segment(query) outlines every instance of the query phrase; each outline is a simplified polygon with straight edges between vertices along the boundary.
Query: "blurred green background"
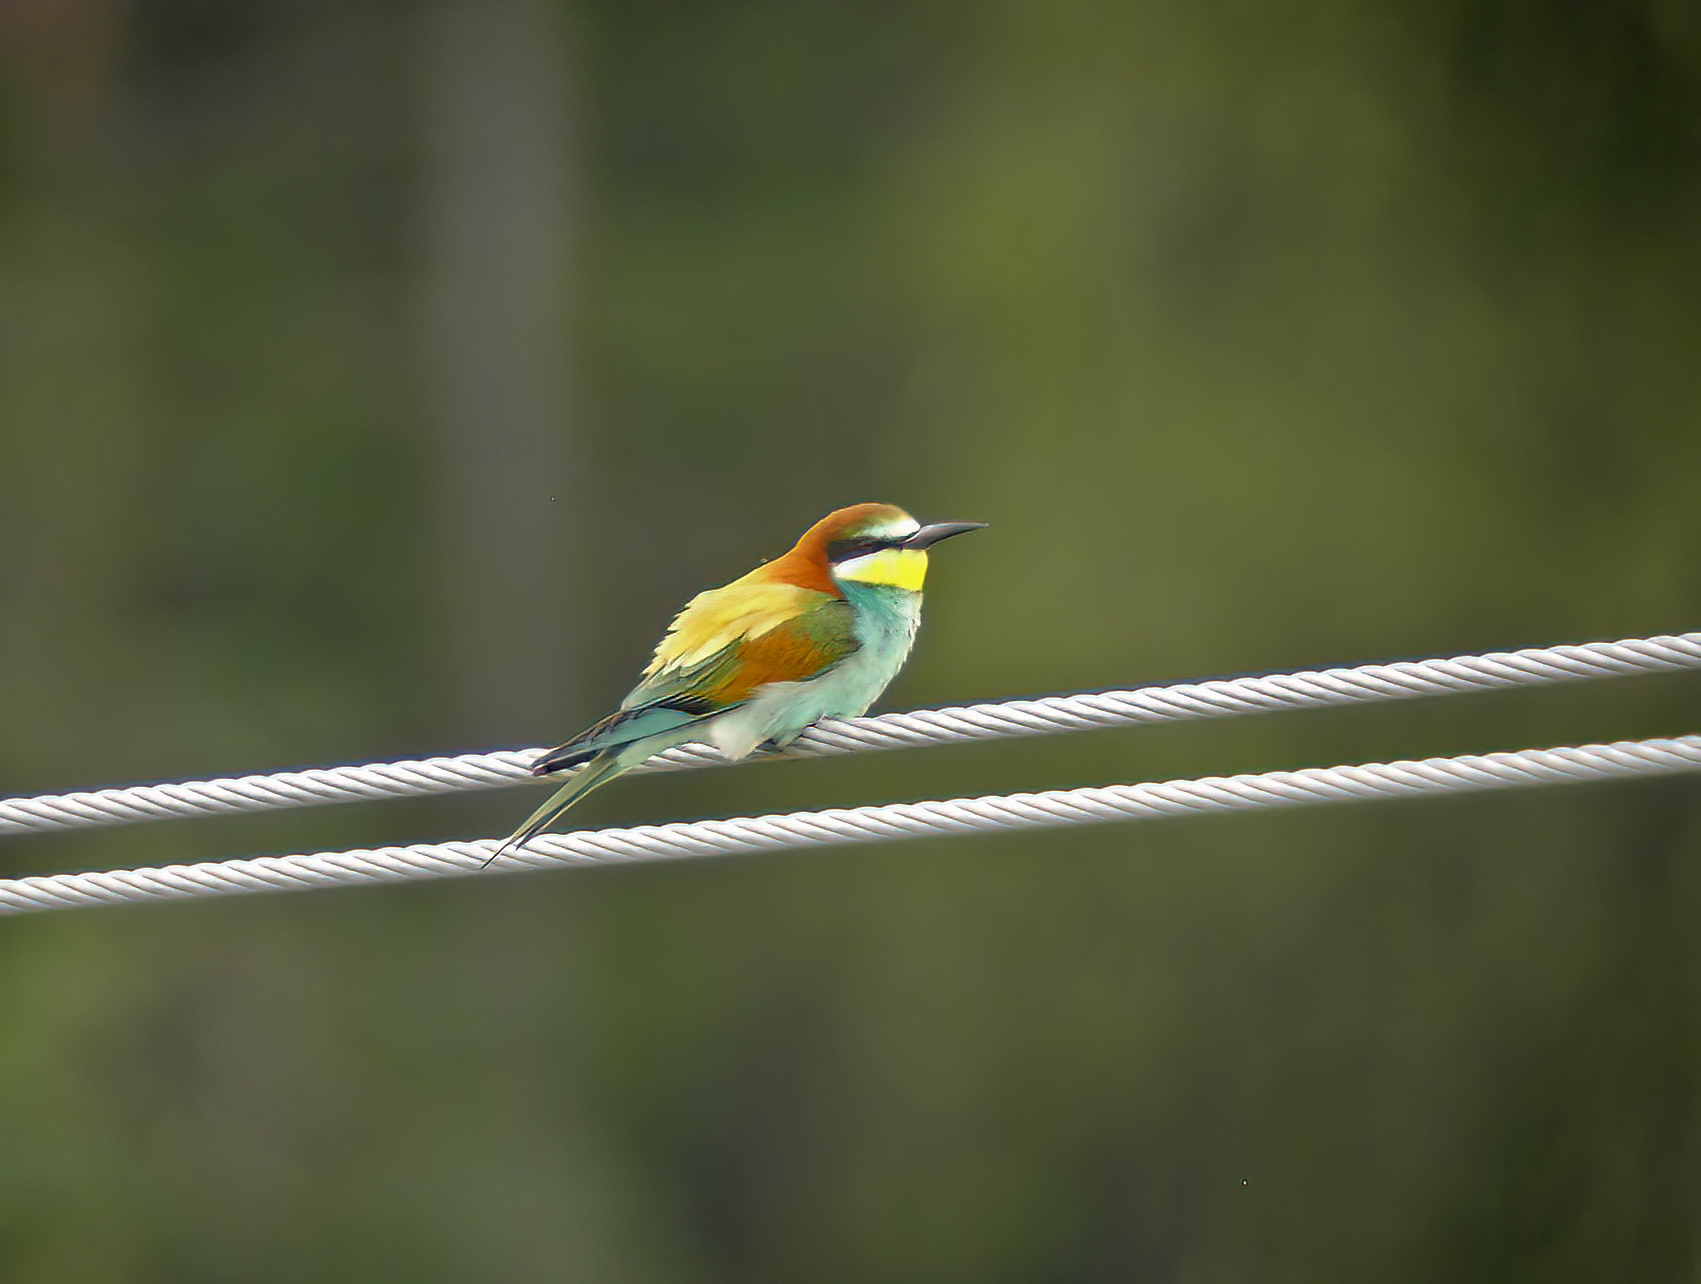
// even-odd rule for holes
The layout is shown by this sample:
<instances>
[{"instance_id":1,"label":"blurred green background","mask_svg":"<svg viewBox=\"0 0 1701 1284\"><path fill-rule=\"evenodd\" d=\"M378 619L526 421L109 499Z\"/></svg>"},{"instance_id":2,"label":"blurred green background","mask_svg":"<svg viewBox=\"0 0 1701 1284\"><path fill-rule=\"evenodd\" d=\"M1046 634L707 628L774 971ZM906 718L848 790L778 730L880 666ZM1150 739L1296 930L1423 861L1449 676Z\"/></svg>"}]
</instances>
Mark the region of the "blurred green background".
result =
<instances>
[{"instance_id":1,"label":"blurred green background","mask_svg":"<svg viewBox=\"0 0 1701 1284\"><path fill-rule=\"evenodd\" d=\"M488 0L8 0L0 32L0 792L19 793L560 740L619 698L678 603L774 554L827 508L872 498L993 529L940 550L919 650L886 708L1701 627L1701 10L1683 0L1238 3ZM1670 781L15 919L0 923L0 1274L9 1284L258 1281L949 1281L1696 1280L1701 1260L1701 781ZM1701 731L1701 679L1677 678L626 780L574 813L587 826ZM535 797L519 792L7 840L5 875L506 833Z\"/></svg>"}]
</instances>

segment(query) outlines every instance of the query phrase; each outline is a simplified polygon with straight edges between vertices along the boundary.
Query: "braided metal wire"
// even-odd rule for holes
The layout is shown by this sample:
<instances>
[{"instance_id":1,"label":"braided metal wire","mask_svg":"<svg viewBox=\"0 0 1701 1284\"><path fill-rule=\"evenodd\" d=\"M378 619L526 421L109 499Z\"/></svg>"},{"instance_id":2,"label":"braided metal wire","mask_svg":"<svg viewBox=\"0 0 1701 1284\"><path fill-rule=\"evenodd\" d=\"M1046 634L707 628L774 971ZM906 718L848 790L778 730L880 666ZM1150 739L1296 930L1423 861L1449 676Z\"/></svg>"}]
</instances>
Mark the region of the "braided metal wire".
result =
<instances>
[{"instance_id":1,"label":"braided metal wire","mask_svg":"<svg viewBox=\"0 0 1701 1284\"><path fill-rule=\"evenodd\" d=\"M1701 734L1681 738L1256 774L668 824L542 836L490 867L492 872L732 854L933 836L970 834L1318 803L1405 797L1701 770ZM0 880L0 913L215 895L292 890L478 874L498 842L472 841Z\"/></svg>"},{"instance_id":2,"label":"braided metal wire","mask_svg":"<svg viewBox=\"0 0 1701 1284\"><path fill-rule=\"evenodd\" d=\"M817 724L784 753L764 758L793 758L1045 734L1184 719L1219 717L1701 667L1701 632L1679 635L1190 683L913 711ZM140 821L504 787L532 779L527 769L543 750L527 749L0 800L0 834L130 823ZM725 764L720 754L708 745L688 745L659 754L639 770L666 770Z\"/></svg>"}]
</instances>

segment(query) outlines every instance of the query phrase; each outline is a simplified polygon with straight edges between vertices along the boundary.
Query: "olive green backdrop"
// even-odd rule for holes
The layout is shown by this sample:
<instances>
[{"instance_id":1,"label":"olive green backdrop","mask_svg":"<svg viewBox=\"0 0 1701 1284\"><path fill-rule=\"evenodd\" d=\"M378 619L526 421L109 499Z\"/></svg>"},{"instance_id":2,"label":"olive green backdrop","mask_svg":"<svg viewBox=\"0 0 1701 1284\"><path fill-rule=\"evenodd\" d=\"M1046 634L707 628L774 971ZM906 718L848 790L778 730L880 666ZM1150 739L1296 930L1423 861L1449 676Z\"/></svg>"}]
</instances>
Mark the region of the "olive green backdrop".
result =
<instances>
[{"instance_id":1,"label":"olive green backdrop","mask_svg":"<svg viewBox=\"0 0 1701 1284\"><path fill-rule=\"evenodd\" d=\"M874 498L993 529L940 549L918 654L886 699L894 707L1701 628L1701 19L1679 0L1237 3L722 3L40 0L0 10L0 792L26 792L559 740L616 701L679 602L777 552L828 507ZM1701 1265L1701 781L1682 780L0 920L0 1276L12 1284L328 1281L951 1281L1694 1280ZM574 813L590 826L1701 731L1701 680L1684 677L622 781ZM6 840L6 875L504 833L534 800L516 792Z\"/></svg>"}]
</instances>

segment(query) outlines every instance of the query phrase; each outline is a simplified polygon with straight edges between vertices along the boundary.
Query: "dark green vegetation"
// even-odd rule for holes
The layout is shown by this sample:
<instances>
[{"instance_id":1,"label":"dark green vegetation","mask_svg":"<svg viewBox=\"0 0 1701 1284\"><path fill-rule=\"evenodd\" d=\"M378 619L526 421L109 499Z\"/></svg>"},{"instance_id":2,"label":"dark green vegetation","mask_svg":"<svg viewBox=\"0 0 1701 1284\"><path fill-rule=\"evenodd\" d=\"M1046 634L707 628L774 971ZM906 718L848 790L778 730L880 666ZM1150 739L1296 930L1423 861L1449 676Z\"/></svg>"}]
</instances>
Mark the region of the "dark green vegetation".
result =
<instances>
[{"instance_id":1,"label":"dark green vegetation","mask_svg":"<svg viewBox=\"0 0 1701 1284\"><path fill-rule=\"evenodd\" d=\"M775 552L830 506L871 498L994 527L939 554L920 651L888 706L1701 628L1701 19L1679 0L1323 3L584 4L566 13L566 128L526 135L515 170L562 219L513 233L500 183L487 201L491 245L566 245L551 434L495 494L466 479L499 453L438 430L441 367L483 314L421 300L468 297L430 212L459 58L490 57L411 6L367 0L88 0L0 8L0 791L15 792L562 739L614 703L677 604ZM1528 1281L1693 1279L1701 1252L1701 781L1674 780L1459 800L0 921L0 1274L9 1284L384 1281ZM574 814L587 825L1701 731L1701 680L1680 678L621 782ZM7 874L506 832L537 796L516 793L7 842Z\"/></svg>"}]
</instances>

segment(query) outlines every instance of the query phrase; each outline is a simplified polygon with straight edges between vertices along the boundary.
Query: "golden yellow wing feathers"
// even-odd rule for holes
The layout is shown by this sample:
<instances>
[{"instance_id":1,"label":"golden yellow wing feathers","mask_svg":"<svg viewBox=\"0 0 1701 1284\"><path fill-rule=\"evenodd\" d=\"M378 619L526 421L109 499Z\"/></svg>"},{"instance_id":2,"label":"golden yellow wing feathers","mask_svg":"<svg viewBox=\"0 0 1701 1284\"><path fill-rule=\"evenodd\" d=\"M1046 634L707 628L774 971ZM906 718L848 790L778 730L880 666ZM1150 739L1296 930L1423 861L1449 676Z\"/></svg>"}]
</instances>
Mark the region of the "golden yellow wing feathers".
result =
<instances>
[{"instance_id":1,"label":"golden yellow wing feathers","mask_svg":"<svg viewBox=\"0 0 1701 1284\"><path fill-rule=\"evenodd\" d=\"M759 577L759 571L718 589L708 590L695 596L673 621L643 675L648 677L698 665L734 643L757 639L820 604L827 596L820 591Z\"/></svg>"}]
</instances>

